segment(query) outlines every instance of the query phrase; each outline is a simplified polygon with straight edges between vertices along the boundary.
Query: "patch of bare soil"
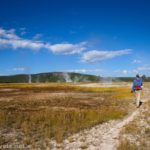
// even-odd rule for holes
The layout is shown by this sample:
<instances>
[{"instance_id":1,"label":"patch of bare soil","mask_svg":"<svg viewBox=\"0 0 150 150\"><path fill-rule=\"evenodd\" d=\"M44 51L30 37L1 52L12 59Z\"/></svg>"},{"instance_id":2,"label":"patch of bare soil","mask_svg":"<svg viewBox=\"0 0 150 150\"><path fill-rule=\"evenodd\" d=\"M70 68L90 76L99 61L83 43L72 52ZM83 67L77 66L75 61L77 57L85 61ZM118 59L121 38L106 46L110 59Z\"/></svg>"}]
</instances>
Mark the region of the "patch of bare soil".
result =
<instances>
[{"instance_id":1,"label":"patch of bare soil","mask_svg":"<svg viewBox=\"0 0 150 150\"><path fill-rule=\"evenodd\" d=\"M117 83L112 82L108 82L100 83L102 82L98 83L87 83L81 84L77 84L77 86L86 87L116 87L129 86L130 87L132 83L120 82L121 83L117 82Z\"/></svg>"},{"instance_id":2,"label":"patch of bare soil","mask_svg":"<svg viewBox=\"0 0 150 150\"><path fill-rule=\"evenodd\" d=\"M6 88L2 88L4 89L0 89L0 92L10 92L15 91L19 91L21 89L16 89Z\"/></svg>"}]
</instances>

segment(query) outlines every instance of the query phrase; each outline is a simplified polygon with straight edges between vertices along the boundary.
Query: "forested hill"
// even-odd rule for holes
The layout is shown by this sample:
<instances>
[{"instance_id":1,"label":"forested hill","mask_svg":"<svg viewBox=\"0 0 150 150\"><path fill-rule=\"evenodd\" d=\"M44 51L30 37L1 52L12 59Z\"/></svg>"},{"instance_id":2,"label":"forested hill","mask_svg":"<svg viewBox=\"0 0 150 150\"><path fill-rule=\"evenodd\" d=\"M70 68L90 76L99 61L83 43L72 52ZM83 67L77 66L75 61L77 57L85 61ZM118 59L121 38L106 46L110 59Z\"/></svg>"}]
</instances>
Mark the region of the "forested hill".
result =
<instances>
[{"instance_id":1,"label":"forested hill","mask_svg":"<svg viewBox=\"0 0 150 150\"><path fill-rule=\"evenodd\" d=\"M0 83L32 83L30 82L35 83L39 83L43 82L41 83L50 82L97 82L99 81L99 77L94 75L90 75L77 73L58 72L50 72L48 73L29 74L22 74L16 75L4 76L0 76Z\"/></svg>"},{"instance_id":2,"label":"forested hill","mask_svg":"<svg viewBox=\"0 0 150 150\"><path fill-rule=\"evenodd\" d=\"M55 82L116 82L120 81L129 82L133 81L134 78L132 77L102 77L94 75L83 74L79 73L61 72L50 72L46 73L30 74L22 74L14 75L4 76L0 76L0 83L38 83ZM146 77L148 78L144 78L144 81L150 81L150 77Z\"/></svg>"}]
</instances>

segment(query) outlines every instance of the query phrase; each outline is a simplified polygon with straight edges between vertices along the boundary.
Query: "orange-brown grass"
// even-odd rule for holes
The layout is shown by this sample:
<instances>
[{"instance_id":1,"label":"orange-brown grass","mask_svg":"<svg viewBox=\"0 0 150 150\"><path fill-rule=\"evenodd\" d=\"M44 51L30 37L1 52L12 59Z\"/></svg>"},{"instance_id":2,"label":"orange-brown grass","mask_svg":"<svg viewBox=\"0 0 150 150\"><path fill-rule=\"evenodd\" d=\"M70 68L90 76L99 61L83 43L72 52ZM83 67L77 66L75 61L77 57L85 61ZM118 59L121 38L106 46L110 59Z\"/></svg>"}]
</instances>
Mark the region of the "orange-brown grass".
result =
<instances>
[{"instance_id":1,"label":"orange-brown grass","mask_svg":"<svg viewBox=\"0 0 150 150\"><path fill-rule=\"evenodd\" d=\"M138 150L136 149L143 150L149 150L150 148L150 101L149 101L142 105L145 105L143 106L142 107L139 116L137 117L131 122L125 126L122 130L120 134L119 143L117 150ZM149 98L148 96L147 98Z\"/></svg>"},{"instance_id":2,"label":"orange-brown grass","mask_svg":"<svg viewBox=\"0 0 150 150\"><path fill-rule=\"evenodd\" d=\"M3 131L12 132L12 130L18 131L18 135L15 140L26 142L31 144L39 140L47 138L51 138L55 139L60 143L66 137L72 134L84 129L89 128L97 124L105 122L114 119L118 119L123 117L128 113L129 105L132 96L129 89L125 87L102 87L98 88L92 87L91 88L85 87L80 87L67 84L16 84L1 84L0 87L4 89L5 88L13 88L22 89L19 91L10 91L8 92L0 91L0 130ZM13 138L8 141L11 142ZM23 133L20 136L19 133Z\"/></svg>"},{"instance_id":3,"label":"orange-brown grass","mask_svg":"<svg viewBox=\"0 0 150 150\"><path fill-rule=\"evenodd\" d=\"M119 146L117 147L117 150L138 150L138 149L140 150L139 148L139 146L136 145L135 143L132 143L129 140L125 139L124 140L120 141L120 143ZM141 150L142 150L142 149Z\"/></svg>"},{"instance_id":4,"label":"orange-brown grass","mask_svg":"<svg viewBox=\"0 0 150 150\"><path fill-rule=\"evenodd\" d=\"M35 84L37 83L28 84L22 83L18 84L14 84L10 83L11 84L0 84L0 89L8 88L11 89L18 89L22 90L20 89L27 90L47 90L56 91L61 90L66 92L69 91L67 92L74 91L88 91L92 92L93 90L93 92L100 91L113 91L118 89L119 91L122 90L124 91L126 89L127 92L128 88L126 87L87 87L75 86L75 84L63 83L53 83Z\"/></svg>"}]
</instances>

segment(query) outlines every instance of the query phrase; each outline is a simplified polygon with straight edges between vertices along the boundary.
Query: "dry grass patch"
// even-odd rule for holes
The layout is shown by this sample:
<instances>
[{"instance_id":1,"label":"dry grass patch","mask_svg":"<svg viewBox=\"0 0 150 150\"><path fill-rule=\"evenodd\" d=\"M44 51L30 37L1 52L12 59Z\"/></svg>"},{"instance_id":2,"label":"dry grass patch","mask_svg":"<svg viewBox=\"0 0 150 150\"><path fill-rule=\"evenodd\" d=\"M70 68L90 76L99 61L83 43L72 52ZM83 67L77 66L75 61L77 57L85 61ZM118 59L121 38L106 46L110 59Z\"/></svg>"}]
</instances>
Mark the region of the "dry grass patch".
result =
<instances>
[{"instance_id":1,"label":"dry grass patch","mask_svg":"<svg viewBox=\"0 0 150 150\"><path fill-rule=\"evenodd\" d=\"M149 150L150 144L150 101L143 106L143 107L140 112L140 114L137 118L127 125L124 127L125 128L121 131L119 140L120 139L119 143L118 150L126 150L130 149L137 150L135 149L145 150Z\"/></svg>"},{"instance_id":2,"label":"dry grass patch","mask_svg":"<svg viewBox=\"0 0 150 150\"><path fill-rule=\"evenodd\" d=\"M128 139L123 139L125 140L120 141L120 143L117 149L118 150L138 150L139 148L135 143L131 143Z\"/></svg>"},{"instance_id":3,"label":"dry grass patch","mask_svg":"<svg viewBox=\"0 0 150 150\"><path fill-rule=\"evenodd\" d=\"M49 138L57 140L57 142L62 142L64 138L70 135L79 131L113 119L118 119L124 117L128 112L130 100L133 99L129 89L125 87L108 87L96 88L80 87L67 84L28 84L1 84L0 88L9 88L21 89L18 91L14 91L4 92L0 91L0 96L2 99L0 102L0 130L7 130L7 132L11 132L12 129L20 131L23 135L18 134L16 138L17 141L21 141L27 145L35 143L44 139ZM9 102L8 98L12 98ZM6 139L9 137L3 137Z\"/></svg>"}]
</instances>

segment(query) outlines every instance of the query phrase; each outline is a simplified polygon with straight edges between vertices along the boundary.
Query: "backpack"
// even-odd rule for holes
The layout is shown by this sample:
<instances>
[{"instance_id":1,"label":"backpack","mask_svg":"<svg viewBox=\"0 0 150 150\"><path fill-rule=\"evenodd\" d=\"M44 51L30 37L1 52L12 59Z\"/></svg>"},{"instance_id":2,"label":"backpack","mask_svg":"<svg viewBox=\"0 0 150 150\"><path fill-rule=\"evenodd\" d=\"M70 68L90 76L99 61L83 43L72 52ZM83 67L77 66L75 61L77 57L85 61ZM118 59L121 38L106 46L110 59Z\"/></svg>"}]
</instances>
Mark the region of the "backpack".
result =
<instances>
[{"instance_id":1,"label":"backpack","mask_svg":"<svg viewBox=\"0 0 150 150\"><path fill-rule=\"evenodd\" d=\"M135 79L134 82L134 90L142 90L141 85L142 87L142 80L140 79Z\"/></svg>"}]
</instances>

